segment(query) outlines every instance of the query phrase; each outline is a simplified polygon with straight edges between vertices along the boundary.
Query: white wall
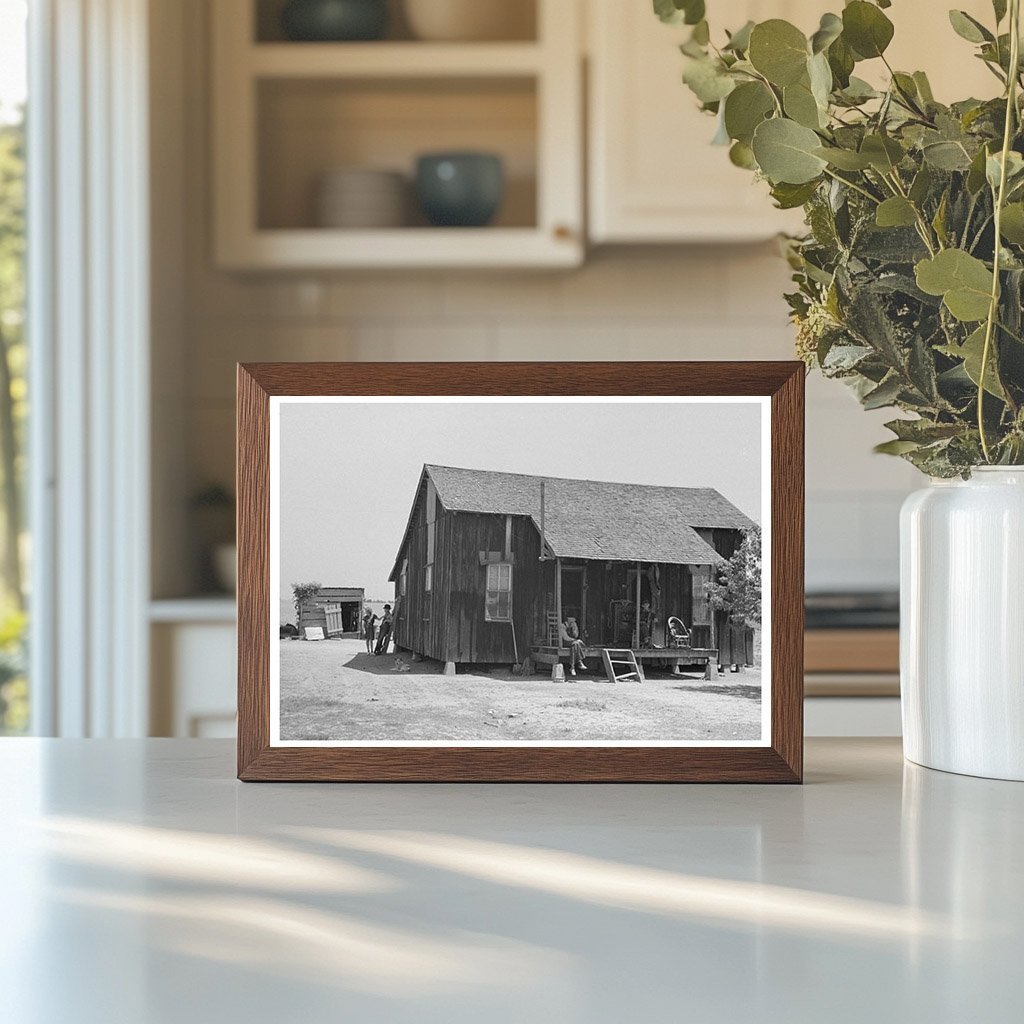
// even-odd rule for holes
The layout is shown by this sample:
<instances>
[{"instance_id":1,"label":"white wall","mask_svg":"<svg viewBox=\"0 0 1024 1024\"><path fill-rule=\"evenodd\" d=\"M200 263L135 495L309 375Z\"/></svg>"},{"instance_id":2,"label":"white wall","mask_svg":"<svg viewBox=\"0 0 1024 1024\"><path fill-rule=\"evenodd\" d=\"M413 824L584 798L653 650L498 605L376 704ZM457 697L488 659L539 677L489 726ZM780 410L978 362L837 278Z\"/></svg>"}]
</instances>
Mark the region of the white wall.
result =
<instances>
[{"instance_id":1,"label":"white wall","mask_svg":"<svg viewBox=\"0 0 1024 1024\"><path fill-rule=\"evenodd\" d=\"M234 478L234 362L250 360L557 359L792 359L792 333L781 296L787 285L788 269L769 244L759 247L656 248L596 252L586 267L571 273L366 273L337 275L240 277L216 272L210 263L206 68L204 0L183 2L185 91L179 119L154 125L154 131L182 135L181 166L159 176L184 185L185 216L181 255L184 271L183 372L179 386L169 368L157 387L157 401L179 410L188 488ZM884 438L885 413L867 416L839 384L808 380L807 497L808 587L895 587L897 579L897 510L904 495L916 485L916 471L896 460L871 455L871 446ZM157 517L181 521L186 510L163 507Z\"/></svg>"}]
</instances>

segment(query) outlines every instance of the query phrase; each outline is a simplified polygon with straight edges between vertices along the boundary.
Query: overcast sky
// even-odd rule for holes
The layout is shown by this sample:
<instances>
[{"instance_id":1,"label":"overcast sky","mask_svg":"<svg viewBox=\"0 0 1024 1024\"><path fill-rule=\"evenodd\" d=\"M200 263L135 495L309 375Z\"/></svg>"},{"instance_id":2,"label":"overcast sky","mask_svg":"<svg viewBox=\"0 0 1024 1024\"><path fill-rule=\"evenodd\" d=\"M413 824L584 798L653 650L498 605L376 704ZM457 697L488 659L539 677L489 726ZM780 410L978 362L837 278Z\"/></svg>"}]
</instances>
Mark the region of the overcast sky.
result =
<instances>
[{"instance_id":1,"label":"overcast sky","mask_svg":"<svg viewBox=\"0 0 1024 1024\"><path fill-rule=\"evenodd\" d=\"M424 463L540 475L668 486L713 486L756 522L761 520L760 432L762 407L754 402L730 404L642 403L378 403L280 403L281 598L290 598L292 582L318 581L325 586L364 587L368 598L392 598L394 586L388 582Z\"/></svg>"}]
</instances>

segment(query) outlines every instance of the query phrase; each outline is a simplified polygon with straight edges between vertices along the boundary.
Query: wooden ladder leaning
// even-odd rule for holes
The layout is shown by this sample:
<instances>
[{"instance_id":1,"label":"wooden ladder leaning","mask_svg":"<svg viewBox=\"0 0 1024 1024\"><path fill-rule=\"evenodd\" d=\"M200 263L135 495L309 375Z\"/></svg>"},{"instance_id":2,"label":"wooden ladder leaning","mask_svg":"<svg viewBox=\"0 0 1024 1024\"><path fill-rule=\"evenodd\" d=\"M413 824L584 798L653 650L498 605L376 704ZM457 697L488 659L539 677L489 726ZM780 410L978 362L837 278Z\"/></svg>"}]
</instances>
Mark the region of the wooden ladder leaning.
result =
<instances>
[{"instance_id":1,"label":"wooden ladder leaning","mask_svg":"<svg viewBox=\"0 0 1024 1024\"><path fill-rule=\"evenodd\" d=\"M630 649L614 649L602 648L602 658L605 671L609 682L614 683L625 681L645 682L645 678L641 667L637 660L634 652ZM626 666L624 671L617 671L617 667Z\"/></svg>"}]
</instances>

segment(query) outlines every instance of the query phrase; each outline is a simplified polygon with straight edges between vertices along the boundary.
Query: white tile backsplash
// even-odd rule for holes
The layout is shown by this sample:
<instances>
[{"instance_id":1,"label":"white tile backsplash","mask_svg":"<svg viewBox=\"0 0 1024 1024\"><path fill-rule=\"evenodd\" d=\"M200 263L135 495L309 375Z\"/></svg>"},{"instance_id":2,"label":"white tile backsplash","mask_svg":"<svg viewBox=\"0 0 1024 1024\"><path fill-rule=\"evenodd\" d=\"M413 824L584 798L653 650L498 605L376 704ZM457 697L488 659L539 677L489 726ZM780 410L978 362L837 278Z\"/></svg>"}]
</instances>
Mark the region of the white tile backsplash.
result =
<instances>
[{"instance_id":1,"label":"white tile backsplash","mask_svg":"<svg viewBox=\"0 0 1024 1024\"><path fill-rule=\"evenodd\" d=\"M198 484L210 479L230 479L233 461L232 408L236 360L425 360L792 359L793 337L780 293L787 285L786 265L768 249L717 247L684 251L672 248L606 253L572 274L418 272L233 281L208 267L189 273L187 344L192 370L188 377L190 461ZM897 580L898 509L905 495L919 483L916 472L902 461L872 454L872 447L885 438L886 411L867 415L841 384L810 375L807 384L807 581L815 589L895 587Z\"/></svg>"}]
</instances>

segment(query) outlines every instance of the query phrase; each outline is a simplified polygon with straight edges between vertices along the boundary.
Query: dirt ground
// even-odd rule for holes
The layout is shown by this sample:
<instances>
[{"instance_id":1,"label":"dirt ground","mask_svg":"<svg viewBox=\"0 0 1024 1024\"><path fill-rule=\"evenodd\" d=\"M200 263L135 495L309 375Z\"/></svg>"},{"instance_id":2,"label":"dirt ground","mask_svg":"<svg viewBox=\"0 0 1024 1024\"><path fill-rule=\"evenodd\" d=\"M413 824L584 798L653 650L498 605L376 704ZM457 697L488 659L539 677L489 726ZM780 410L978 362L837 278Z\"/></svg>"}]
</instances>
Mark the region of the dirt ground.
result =
<instances>
[{"instance_id":1,"label":"dirt ground","mask_svg":"<svg viewBox=\"0 0 1024 1024\"><path fill-rule=\"evenodd\" d=\"M589 740L748 740L760 737L761 681L759 668L706 681L701 671L673 677L668 671L646 670L647 682L610 684L595 663L591 673L553 683L546 665L542 674L520 677L503 667L490 670L477 666L447 678L437 662L411 662L410 655L367 656L362 641L344 639L319 642L281 641L281 739L286 740L430 740L434 741ZM409 665L410 671L398 671L400 664Z\"/></svg>"}]
</instances>

